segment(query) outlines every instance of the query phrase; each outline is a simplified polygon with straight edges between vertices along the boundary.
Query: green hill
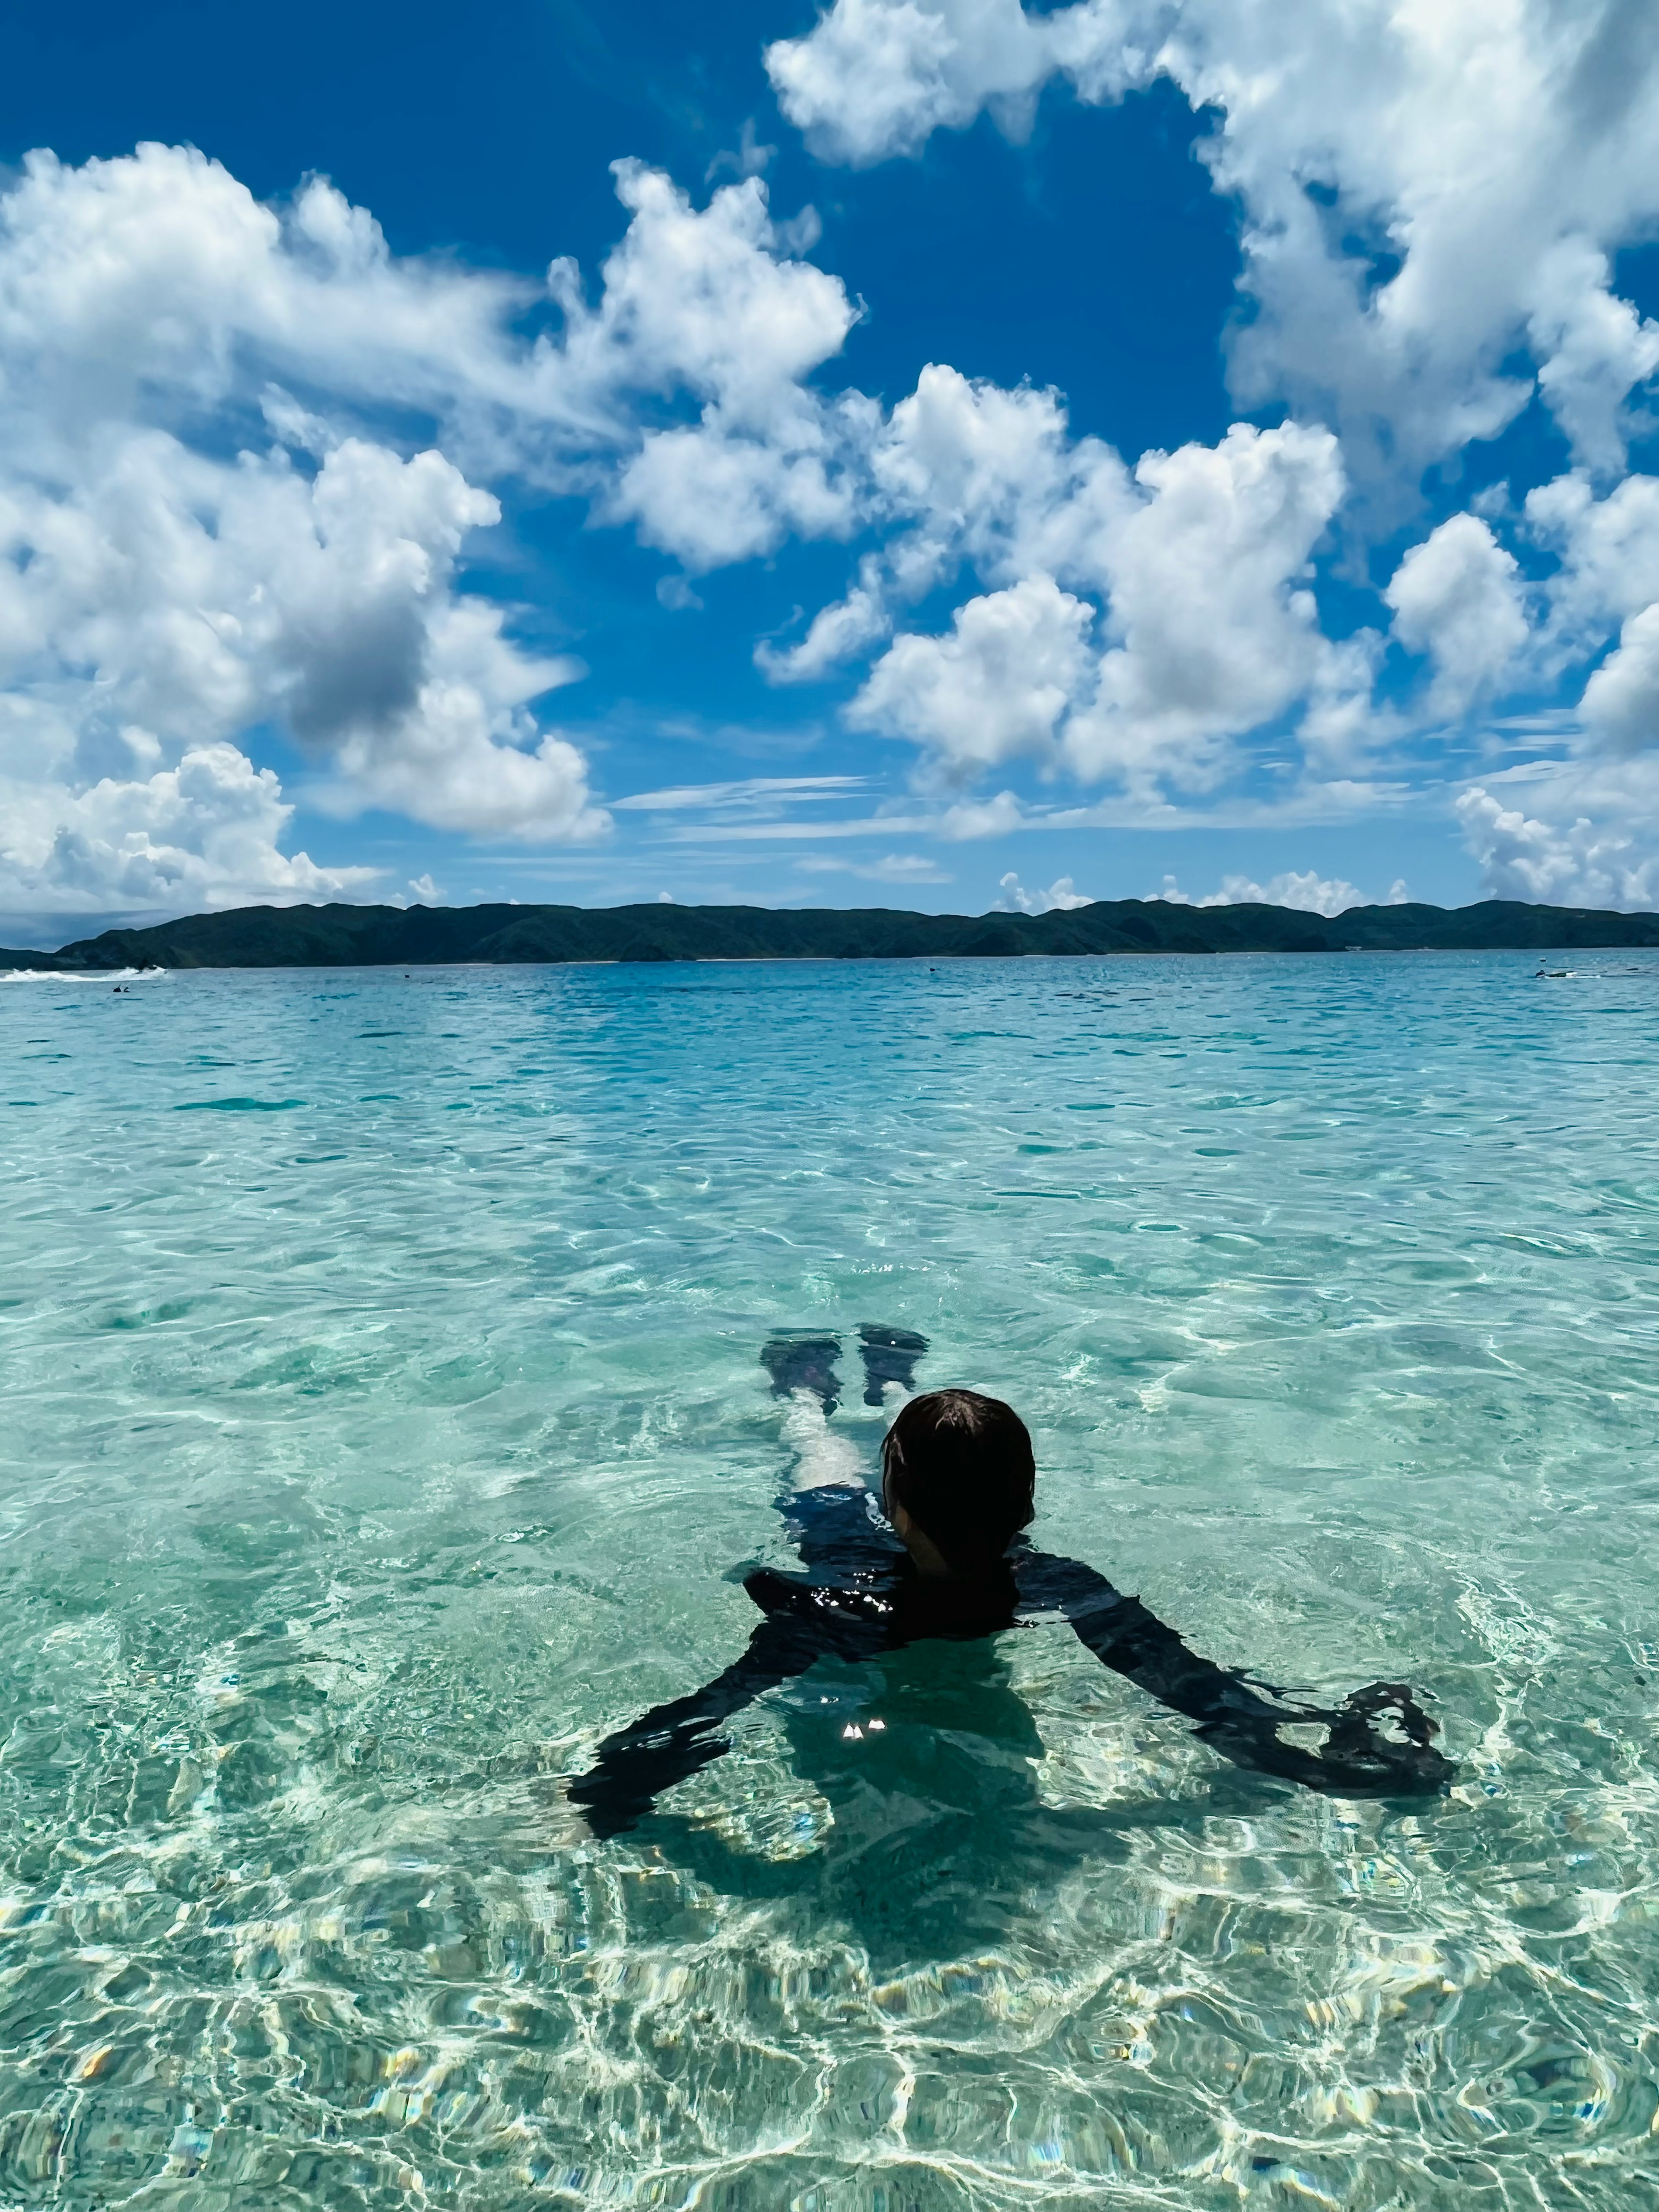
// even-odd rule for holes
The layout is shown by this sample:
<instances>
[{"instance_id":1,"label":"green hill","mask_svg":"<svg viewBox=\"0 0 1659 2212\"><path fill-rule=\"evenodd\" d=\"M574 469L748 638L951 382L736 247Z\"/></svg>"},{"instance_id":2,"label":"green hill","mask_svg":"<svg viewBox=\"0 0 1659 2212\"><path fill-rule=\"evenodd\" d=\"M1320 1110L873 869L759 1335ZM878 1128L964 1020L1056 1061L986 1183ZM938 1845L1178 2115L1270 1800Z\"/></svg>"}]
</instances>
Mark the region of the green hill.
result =
<instances>
[{"instance_id":1,"label":"green hill","mask_svg":"<svg viewBox=\"0 0 1659 2212\"><path fill-rule=\"evenodd\" d=\"M149 964L171 969L725 959L1004 957L1026 956L1442 949L1577 950L1659 945L1659 916L1489 901L1455 910L1419 904L1357 908L1333 919L1261 903L1202 908L1130 900L1099 902L1062 913L935 915L878 908L836 911L650 904L610 908L496 904L453 908L331 906L250 907L141 928L111 930L50 953L0 950L0 966L48 971L109 970Z\"/></svg>"}]
</instances>

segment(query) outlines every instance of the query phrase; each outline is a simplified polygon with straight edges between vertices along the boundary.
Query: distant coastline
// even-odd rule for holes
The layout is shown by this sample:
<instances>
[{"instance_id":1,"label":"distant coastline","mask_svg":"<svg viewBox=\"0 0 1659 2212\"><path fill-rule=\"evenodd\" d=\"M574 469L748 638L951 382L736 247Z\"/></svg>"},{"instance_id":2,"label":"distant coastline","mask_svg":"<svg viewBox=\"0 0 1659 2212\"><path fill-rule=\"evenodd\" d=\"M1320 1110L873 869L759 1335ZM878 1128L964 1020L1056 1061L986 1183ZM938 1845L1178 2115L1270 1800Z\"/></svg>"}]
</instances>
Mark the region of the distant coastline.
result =
<instances>
[{"instance_id":1,"label":"distant coastline","mask_svg":"<svg viewBox=\"0 0 1659 2212\"><path fill-rule=\"evenodd\" d=\"M1260 903L1204 908L1127 899L1032 915L995 912L971 917L879 908L833 910L646 904L609 908L501 904L435 908L351 905L249 907L81 939L51 952L0 949L0 968L51 972L349 966L992 957L1438 950L1581 950L1659 946L1659 915L1490 901L1453 910L1419 903L1355 908L1334 918Z\"/></svg>"},{"instance_id":2,"label":"distant coastline","mask_svg":"<svg viewBox=\"0 0 1659 2212\"><path fill-rule=\"evenodd\" d=\"M1143 954L1501 949L1558 951L1659 946L1659 916L1492 901L1450 910L1420 903L1357 908L1334 918L1262 904L1202 908L1127 899L1042 914L931 915L879 908L842 910L639 905L608 908L500 904L434 908L342 905L243 908L137 929L113 929L49 952L0 949L0 968L50 973L141 968L207 969L722 960L964 958Z\"/></svg>"}]
</instances>

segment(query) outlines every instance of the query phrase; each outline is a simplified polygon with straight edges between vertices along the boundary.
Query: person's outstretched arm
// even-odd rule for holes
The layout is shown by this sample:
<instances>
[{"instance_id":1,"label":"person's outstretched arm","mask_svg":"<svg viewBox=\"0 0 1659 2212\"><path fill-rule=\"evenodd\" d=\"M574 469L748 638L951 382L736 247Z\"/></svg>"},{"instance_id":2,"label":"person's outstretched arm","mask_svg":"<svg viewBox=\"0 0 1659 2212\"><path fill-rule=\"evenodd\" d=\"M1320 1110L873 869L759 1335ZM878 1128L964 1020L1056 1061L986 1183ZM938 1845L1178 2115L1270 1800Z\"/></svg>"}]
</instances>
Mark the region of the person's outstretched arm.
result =
<instances>
[{"instance_id":1,"label":"person's outstretched arm","mask_svg":"<svg viewBox=\"0 0 1659 2212\"><path fill-rule=\"evenodd\" d=\"M1063 1611L1081 1641L1103 1662L1165 1705L1197 1723L1196 1734L1230 1762L1337 1796L1437 1794L1456 1771L1431 1741L1437 1729L1403 1685L1376 1683L1352 1692L1336 1711L1269 1699L1236 1671L1224 1668L1191 1651L1177 1634L1133 1597L1125 1597L1094 1570L1079 1562L1040 1557L1019 1576L1036 1602ZM1329 1733L1318 1752L1281 1741L1277 1731L1289 1723L1324 1723ZM1370 1726L1371 1717L1385 1711L1395 1713L1405 1741L1383 1736Z\"/></svg>"},{"instance_id":2,"label":"person's outstretched arm","mask_svg":"<svg viewBox=\"0 0 1659 2212\"><path fill-rule=\"evenodd\" d=\"M700 1690L657 1707L603 1741L594 1766L568 1785L568 1797L582 1808L592 1832L605 1837L636 1825L659 1795L724 1754L731 1746L720 1724L778 1683L803 1673L820 1656L832 1650L854 1659L867 1656L883 1640L885 1607L863 1593L818 1589L762 1569L746 1577L744 1588L767 1616L755 1627L744 1656Z\"/></svg>"},{"instance_id":3,"label":"person's outstretched arm","mask_svg":"<svg viewBox=\"0 0 1659 2212\"><path fill-rule=\"evenodd\" d=\"M601 1741L593 1767L568 1784L568 1797L583 1808L586 1824L596 1836L608 1837L635 1825L661 1794L720 1757L731 1747L720 1724L768 1689L810 1666L823 1648L791 1620L769 1618L758 1623L742 1656L700 1690L656 1707Z\"/></svg>"}]
</instances>

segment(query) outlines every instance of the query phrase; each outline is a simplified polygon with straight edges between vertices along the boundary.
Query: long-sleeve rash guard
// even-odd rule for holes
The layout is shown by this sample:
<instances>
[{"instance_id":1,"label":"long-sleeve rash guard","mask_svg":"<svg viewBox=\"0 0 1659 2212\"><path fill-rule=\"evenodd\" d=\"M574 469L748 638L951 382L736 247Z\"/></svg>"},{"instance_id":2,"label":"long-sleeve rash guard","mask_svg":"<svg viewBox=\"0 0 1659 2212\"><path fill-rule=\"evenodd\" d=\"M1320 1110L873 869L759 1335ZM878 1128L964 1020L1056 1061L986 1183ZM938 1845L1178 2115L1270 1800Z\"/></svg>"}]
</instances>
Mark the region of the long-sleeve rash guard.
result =
<instances>
[{"instance_id":1,"label":"long-sleeve rash guard","mask_svg":"<svg viewBox=\"0 0 1659 2212\"><path fill-rule=\"evenodd\" d=\"M835 1484L787 1495L778 1503L808 1572L798 1577L761 1568L744 1577L744 1588L763 1614L742 1656L698 1691L657 1707L602 1741L594 1766L569 1786L596 1834L611 1834L635 1825L659 1796L729 1749L722 1723L763 1693L831 1655L858 1662L929 1637L974 1640L1043 1619L1064 1618L1101 1662L1196 1724L1194 1733L1231 1763L1339 1796L1422 1796L1440 1792L1455 1771L1431 1741L1436 1728L1403 1685L1376 1683L1352 1693L1335 1710L1304 1705L1190 1651L1176 1632L1085 1563L1039 1552L1019 1539L983 1577L944 1580L922 1576L864 1488ZM1279 1741L1281 1726L1312 1722L1328 1727L1327 1742L1317 1752ZM1370 1724L1385 1709L1395 1714L1398 1735L1386 1737Z\"/></svg>"}]
</instances>

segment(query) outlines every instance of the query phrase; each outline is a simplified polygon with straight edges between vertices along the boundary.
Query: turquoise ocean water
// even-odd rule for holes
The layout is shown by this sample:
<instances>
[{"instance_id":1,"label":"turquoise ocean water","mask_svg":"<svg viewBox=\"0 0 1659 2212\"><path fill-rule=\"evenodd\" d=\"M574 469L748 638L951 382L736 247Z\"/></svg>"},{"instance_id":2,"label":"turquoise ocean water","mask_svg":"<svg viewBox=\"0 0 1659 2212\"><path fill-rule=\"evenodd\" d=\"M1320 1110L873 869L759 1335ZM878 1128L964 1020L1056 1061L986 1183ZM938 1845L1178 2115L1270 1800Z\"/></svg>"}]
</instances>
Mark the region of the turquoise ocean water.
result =
<instances>
[{"instance_id":1,"label":"turquoise ocean water","mask_svg":"<svg viewBox=\"0 0 1659 2212\"><path fill-rule=\"evenodd\" d=\"M0 2205L494 2209L621 2204L870 2212L1048 2206L1630 2207L1659 2193L1659 958L1591 954L1551 981L1521 955L198 975L0 988ZM924 1330L935 1347L921 1374L1011 1397L1037 1437L1041 1543L1091 1560L1217 1659L1328 1695L1382 1675L1431 1692L1460 1781L1429 1805L1346 1804L1235 1772L1056 1626L810 1675L739 1720L732 1753L675 1793L656 1826L595 1844L561 1796L600 1735L734 1657L754 1618L732 1567L788 1559L771 1501L802 1440L766 1389L758 1344L779 1323L848 1333L839 1446L872 1464L883 1419L860 1404L851 1332L866 1319Z\"/></svg>"}]
</instances>

